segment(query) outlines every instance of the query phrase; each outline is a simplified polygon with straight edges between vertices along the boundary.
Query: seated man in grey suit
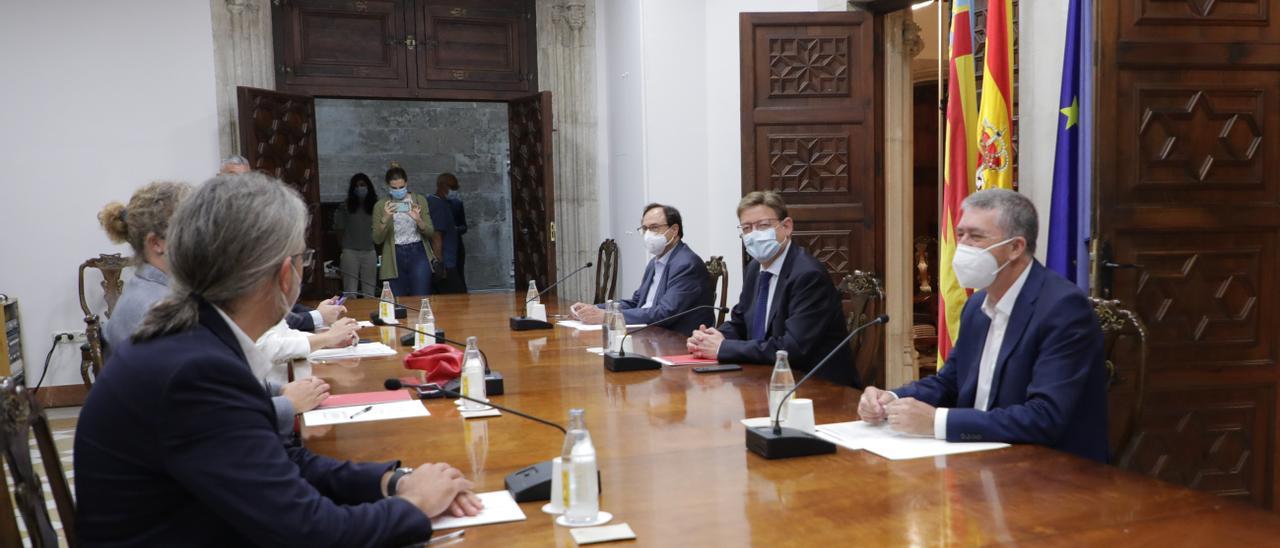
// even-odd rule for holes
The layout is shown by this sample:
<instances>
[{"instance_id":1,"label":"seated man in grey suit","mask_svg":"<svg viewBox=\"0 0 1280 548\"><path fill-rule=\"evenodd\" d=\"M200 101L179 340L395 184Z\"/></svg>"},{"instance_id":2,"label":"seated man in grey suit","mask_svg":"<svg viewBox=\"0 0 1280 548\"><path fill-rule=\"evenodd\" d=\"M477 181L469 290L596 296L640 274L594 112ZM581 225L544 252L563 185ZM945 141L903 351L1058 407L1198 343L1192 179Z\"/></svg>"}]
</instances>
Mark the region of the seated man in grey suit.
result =
<instances>
[{"instance_id":1,"label":"seated man in grey suit","mask_svg":"<svg viewBox=\"0 0 1280 548\"><path fill-rule=\"evenodd\" d=\"M655 203L645 206L640 231L643 235L646 248L653 257L648 263L640 286L631 298L619 301L627 324L651 324L698 306L714 304L714 288L703 260L682 241L684 235L681 215L675 207ZM691 334L699 325L713 323L713 310L708 308L666 321L662 326L686 335ZM604 320L603 304L593 305L576 302L571 308L572 313L584 323L599 324Z\"/></svg>"}]
</instances>

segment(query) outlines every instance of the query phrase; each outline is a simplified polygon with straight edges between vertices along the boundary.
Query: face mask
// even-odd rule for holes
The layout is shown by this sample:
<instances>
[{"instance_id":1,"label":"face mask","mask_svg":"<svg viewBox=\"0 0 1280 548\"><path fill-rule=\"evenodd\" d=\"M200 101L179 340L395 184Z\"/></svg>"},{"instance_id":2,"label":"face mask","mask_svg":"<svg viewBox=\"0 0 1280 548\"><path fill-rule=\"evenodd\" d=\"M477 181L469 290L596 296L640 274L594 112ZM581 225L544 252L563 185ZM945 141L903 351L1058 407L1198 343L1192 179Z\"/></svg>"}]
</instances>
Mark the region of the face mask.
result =
<instances>
[{"instance_id":1,"label":"face mask","mask_svg":"<svg viewBox=\"0 0 1280 548\"><path fill-rule=\"evenodd\" d=\"M666 232L659 234L655 234L646 230L643 237L646 249L651 255L660 256L669 243L665 236Z\"/></svg>"},{"instance_id":2,"label":"face mask","mask_svg":"<svg viewBox=\"0 0 1280 548\"><path fill-rule=\"evenodd\" d=\"M389 193L392 199L398 200L402 200L406 197L408 192L407 187L403 188L395 189L390 189Z\"/></svg>"},{"instance_id":3,"label":"face mask","mask_svg":"<svg viewBox=\"0 0 1280 548\"><path fill-rule=\"evenodd\" d=\"M1013 237L984 248L965 245L958 245L952 262L953 270L961 287L978 290L984 289L993 283L998 273L1010 263L999 265L990 250L1012 241Z\"/></svg>"},{"instance_id":4,"label":"face mask","mask_svg":"<svg viewBox=\"0 0 1280 548\"><path fill-rule=\"evenodd\" d=\"M747 252L751 256L758 261L762 263L774 256L781 247L781 243L776 240L776 228L770 228L763 230L756 230L744 235L742 239Z\"/></svg>"},{"instance_id":5,"label":"face mask","mask_svg":"<svg viewBox=\"0 0 1280 548\"><path fill-rule=\"evenodd\" d=\"M447 198L452 199L459 199L459 195L457 190L449 190L447 193Z\"/></svg>"},{"instance_id":6,"label":"face mask","mask_svg":"<svg viewBox=\"0 0 1280 548\"><path fill-rule=\"evenodd\" d=\"M364 199L368 193L368 189L365 187L355 187L355 196L360 199Z\"/></svg>"},{"instance_id":7,"label":"face mask","mask_svg":"<svg viewBox=\"0 0 1280 548\"><path fill-rule=\"evenodd\" d=\"M293 260L290 258L290 269L292 273L297 274L294 278L292 297L283 291L280 295L282 299L280 304L282 311L281 319L289 314L297 300L300 293L300 288L302 279L301 275L293 266Z\"/></svg>"}]
</instances>

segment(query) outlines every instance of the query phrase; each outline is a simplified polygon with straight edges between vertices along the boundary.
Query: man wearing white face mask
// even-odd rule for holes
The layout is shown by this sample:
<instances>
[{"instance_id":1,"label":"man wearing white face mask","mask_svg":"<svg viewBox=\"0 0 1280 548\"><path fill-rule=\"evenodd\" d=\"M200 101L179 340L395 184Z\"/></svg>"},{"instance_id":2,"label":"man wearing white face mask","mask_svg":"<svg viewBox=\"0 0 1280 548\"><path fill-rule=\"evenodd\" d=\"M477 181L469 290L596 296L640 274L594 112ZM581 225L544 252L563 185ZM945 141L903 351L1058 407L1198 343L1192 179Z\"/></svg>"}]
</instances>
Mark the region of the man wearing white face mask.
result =
<instances>
[{"instance_id":1,"label":"man wearing white face mask","mask_svg":"<svg viewBox=\"0 0 1280 548\"><path fill-rule=\"evenodd\" d=\"M683 227L681 215L676 208L656 203L645 206L641 226L636 230L643 235L646 249L653 258L648 263L640 286L631 298L619 301L627 324L650 324L695 307L714 304L714 289L704 262L683 240ZM712 322L713 310L708 308L669 321L662 326L686 335L693 332L700 325ZM603 304L576 303L570 308L574 315L586 323L595 324L601 323L604 317Z\"/></svg>"},{"instance_id":2,"label":"man wearing white face mask","mask_svg":"<svg viewBox=\"0 0 1280 548\"><path fill-rule=\"evenodd\" d=\"M870 387L863 393L858 412L863 420L874 423L887 422L896 431L954 441L990 441L1040 444L1103 462L1108 459L1108 428L1103 336L1085 294L1072 283L1044 267L1033 258L1039 220L1029 199L1010 190L994 189L978 192L965 199L956 232L958 245L952 266L962 286L977 290L964 305L957 341L938 375L914 382L891 392Z\"/></svg>"},{"instance_id":3,"label":"man wearing white face mask","mask_svg":"<svg viewBox=\"0 0 1280 548\"><path fill-rule=\"evenodd\" d=\"M846 332L840 298L824 266L791 240L793 225L785 203L777 193L756 191L744 196L738 206L739 230L745 249L755 259L745 267L741 295L728 320L717 329L703 326L687 341L688 350L697 357L714 358L724 363L774 364L777 350L786 350L789 354L790 365L805 372L835 348L838 354L817 375L839 384L857 387L861 386L848 345L841 344Z\"/></svg>"}]
</instances>

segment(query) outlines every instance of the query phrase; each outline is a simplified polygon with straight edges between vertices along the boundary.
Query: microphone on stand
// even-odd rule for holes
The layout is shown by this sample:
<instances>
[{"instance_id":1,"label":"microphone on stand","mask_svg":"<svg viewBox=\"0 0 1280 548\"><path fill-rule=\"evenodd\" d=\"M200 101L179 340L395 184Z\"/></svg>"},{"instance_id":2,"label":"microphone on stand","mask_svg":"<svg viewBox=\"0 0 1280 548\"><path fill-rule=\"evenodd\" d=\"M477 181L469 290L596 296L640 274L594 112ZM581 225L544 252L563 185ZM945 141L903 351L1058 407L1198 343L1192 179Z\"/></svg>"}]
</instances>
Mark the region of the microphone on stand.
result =
<instances>
[{"instance_id":1,"label":"microphone on stand","mask_svg":"<svg viewBox=\"0 0 1280 548\"><path fill-rule=\"evenodd\" d=\"M727 311L729 308L713 305L700 305L677 313L624 334L619 342L619 351L615 353L611 349L603 353L603 362L606 369L617 372L622 371L634 371L660 369L662 364L651 357L640 355L625 355L625 339L631 335L652 327L657 326L699 310L710 309L717 311Z\"/></svg>"},{"instance_id":2,"label":"microphone on stand","mask_svg":"<svg viewBox=\"0 0 1280 548\"><path fill-rule=\"evenodd\" d=\"M504 379L501 373L491 372L490 363L484 351L477 346L485 366L485 375L486 395L504 395ZM399 324L388 324L381 318L376 316L371 320L376 326L385 327L393 327L406 330L413 333L426 335L453 345L466 349L466 344L439 335L439 331L435 334L424 332L414 328ZM448 382L445 387L455 392L461 385L460 379L455 379ZM447 391L441 391L443 395L452 395Z\"/></svg>"},{"instance_id":3,"label":"microphone on stand","mask_svg":"<svg viewBox=\"0 0 1280 548\"><path fill-rule=\"evenodd\" d=\"M391 304L395 307L395 317L398 319L407 319L407 310L411 310L416 312L420 309L397 302L383 299L380 297L356 291L343 291L342 295L355 295L359 297L372 299L381 302ZM379 314L376 310L370 313L371 320Z\"/></svg>"},{"instance_id":4,"label":"microphone on stand","mask_svg":"<svg viewBox=\"0 0 1280 548\"><path fill-rule=\"evenodd\" d=\"M514 316L510 318L510 329L514 331L519 331L543 329L550 329L554 327L551 323L522 316L516 317ZM530 302L539 298L564 281L574 276L583 270L592 267L594 263L588 262L587 263L561 278L541 291L536 296L525 301L526 306Z\"/></svg>"},{"instance_id":5,"label":"microphone on stand","mask_svg":"<svg viewBox=\"0 0 1280 548\"><path fill-rule=\"evenodd\" d=\"M771 426L746 428L746 443L747 449L767 459L774 459L832 453L836 450L834 444L798 429L785 428L780 425L780 411L797 389L833 357L841 347L847 345L852 338L864 329L874 325L888 323L889 316L882 314L876 318L855 328L825 357L820 361L787 393L782 397L773 413L774 419Z\"/></svg>"},{"instance_id":6,"label":"microphone on stand","mask_svg":"<svg viewBox=\"0 0 1280 548\"><path fill-rule=\"evenodd\" d=\"M526 502L544 500L550 500L553 467L553 463L549 460L519 470L507 476L504 482L506 488L517 502ZM431 391L442 392L450 396L468 400L499 409L520 417L552 427L567 435L566 429L558 424L487 401L477 400L433 383L429 384L409 384L397 379L385 379L384 388L388 390L398 390L404 388L415 388L421 398L427 398ZM602 485L598 479L597 485Z\"/></svg>"}]
</instances>

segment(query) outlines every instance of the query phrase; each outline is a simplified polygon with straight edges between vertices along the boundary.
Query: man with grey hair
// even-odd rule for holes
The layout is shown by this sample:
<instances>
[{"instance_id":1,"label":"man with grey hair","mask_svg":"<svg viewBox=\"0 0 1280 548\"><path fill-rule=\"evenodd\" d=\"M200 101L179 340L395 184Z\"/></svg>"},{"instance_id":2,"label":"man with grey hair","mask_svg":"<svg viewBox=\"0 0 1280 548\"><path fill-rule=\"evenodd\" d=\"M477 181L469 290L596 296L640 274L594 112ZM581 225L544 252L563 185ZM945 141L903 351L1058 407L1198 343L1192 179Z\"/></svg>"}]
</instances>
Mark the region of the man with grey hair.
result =
<instances>
[{"instance_id":1,"label":"man with grey hair","mask_svg":"<svg viewBox=\"0 0 1280 548\"><path fill-rule=\"evenodd\" d=\"M961 285L976 291L963 307L956 344L938 374L889 392L868 386L859 404L859 417L871 423L884 423L899 432L958 442L983 441L1040 444L1102 462L1108 460L1108 430L1105 368L1103 361L1103 336L1086 295L1076 286L1033 259L1039 219L1029 199L1011 190L989 189L970 195L962 204L962 215L956 229L958 244L952 266Z\"/></svg>"},{"instance_id":2,"label":"man with grey hair","mask_svg":"<svg viewBox=\"0 0 1280 548\"><path fill-rule=\"evenodd\" d=\"M220 167L219 175L240 174L251 172L251 166L247 159L240 155L233 154L223 159Z\"/></svg>"}]
</instances>

